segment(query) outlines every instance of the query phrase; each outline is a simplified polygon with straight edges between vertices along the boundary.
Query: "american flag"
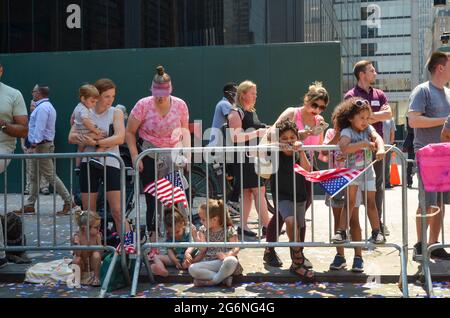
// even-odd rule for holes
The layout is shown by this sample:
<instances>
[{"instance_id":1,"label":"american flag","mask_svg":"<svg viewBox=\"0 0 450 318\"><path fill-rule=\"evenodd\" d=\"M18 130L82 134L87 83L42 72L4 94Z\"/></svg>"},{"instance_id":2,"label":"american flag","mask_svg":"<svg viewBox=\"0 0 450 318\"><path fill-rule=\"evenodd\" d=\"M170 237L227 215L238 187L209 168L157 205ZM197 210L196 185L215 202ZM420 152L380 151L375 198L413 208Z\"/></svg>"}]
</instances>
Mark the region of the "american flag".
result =
<instances>
[{"instance_id":1,"label":"american flag","mask_svg":"<svg viewBox=\"0 0 450 318\"><path fill-rule=\"evenodd\" d=\"M154 196L155 196L155 190L157 190L157 199L167 207L171 207L173 204L182 203L186 209L188 207L188 203L184 192L183 185L179 172L175 170L175 172L169 174L162 178L158 179L156 183L154 182L150 183L144 188L144 192L146 192ZM172 199L174 200L172 203Z\"/></svg>"},{"instance_id":2,"label":"american flag","mask_svg":"<svg viewBox=\"0 0 450 318\"><path fill-rule=\"evenodd\" d=\"M351 181L359 175L363 171L355 169L343 168L327 170L308 172L297 164L294 167L294 171L304 176L308 181L313 182L319 182L321 186L328 194L333 195L339 192Z\"/></svg>"}]
</instances>

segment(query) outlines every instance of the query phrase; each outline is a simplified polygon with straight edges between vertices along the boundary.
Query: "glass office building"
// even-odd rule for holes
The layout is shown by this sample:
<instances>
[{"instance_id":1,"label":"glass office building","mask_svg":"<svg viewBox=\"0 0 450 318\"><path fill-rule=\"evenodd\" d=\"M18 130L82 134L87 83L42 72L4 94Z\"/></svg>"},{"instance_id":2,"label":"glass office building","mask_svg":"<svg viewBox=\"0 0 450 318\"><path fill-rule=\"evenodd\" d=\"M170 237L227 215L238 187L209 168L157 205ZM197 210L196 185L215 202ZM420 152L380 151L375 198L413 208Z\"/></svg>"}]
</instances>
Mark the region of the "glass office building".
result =
<instances>
[{"instance_id":1,"label":"glass office building","mask_svg":"<svg viewBox=\"0 0 450 318\"><path fill-rule=\"evenodd\" d=\"M375 86L385 91L392 107L397 124L403 124L405 120L404 116L407 110L409 96L413 87L419 80L421 72L418 66L420 62L418 55L419 49L424 50L423 46L419 48L420 41L424 42L424 36L419 36L419 16L422 22L420 31L424 28L428 7L431 11L432 4L427 1L389 0L380 1L372 0L362 0L353 2L359 4L359 12L350 16L345 14L339 17L342 22L353 21L348 28L352 28L345 33L350 35L354 45L357 46L356 60L365 59L373 61L378 73L377 82ZM355 83L354 76L348 84ZM355 31L355 24L356 22L358 31ZM414 17L413 12L417 13Z\"/></svg>"}]
</instances>

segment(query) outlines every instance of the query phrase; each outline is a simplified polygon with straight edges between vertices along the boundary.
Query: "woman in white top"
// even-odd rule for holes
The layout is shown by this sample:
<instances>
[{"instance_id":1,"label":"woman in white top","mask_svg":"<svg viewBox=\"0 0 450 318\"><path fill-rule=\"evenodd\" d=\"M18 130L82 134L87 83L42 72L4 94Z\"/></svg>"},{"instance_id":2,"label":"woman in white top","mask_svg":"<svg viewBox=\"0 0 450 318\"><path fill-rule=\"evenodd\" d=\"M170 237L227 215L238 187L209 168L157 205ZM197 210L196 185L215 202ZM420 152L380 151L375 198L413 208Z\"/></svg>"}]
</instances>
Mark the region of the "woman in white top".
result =
<instances>
[{"instance_id":1,"label":"woman in white top","mask_svg":"<svg viewBox=\"0 0 450 318\"><path fill-rule=\"evenodd\" d=\"M95 152L96 147L107 148L107 152L111 152L120 156L119 149L119 145L123 144L125 140L125 130L123 113L121 110L111 107L114 101L116 92L116 86L110 79L101 79L94 83L100 94L100 97L97 104L93 110L93 120L98 127L104 131L109 132L111 124L114 132L110 135L100 140L95 140L86 135L78 134L73 125L69 135L69 143L81 145L85 146L84 152ZM105 160L106 172L106 197L117 229L121 234L121 223L120 174L120 163L114 158L106 156L106 160L101 157L100 162ZM80 168L80 182L83 210L97 211L96 203L98 194L99 184L103 181L104 175L103 169L96 168L92 165L89 166L89 172L90 190L88 187L88 167L87 158L83 158ZM127 237L131 235L128 223L126 223L126 229Z\"/></svg>"}]
</instances>

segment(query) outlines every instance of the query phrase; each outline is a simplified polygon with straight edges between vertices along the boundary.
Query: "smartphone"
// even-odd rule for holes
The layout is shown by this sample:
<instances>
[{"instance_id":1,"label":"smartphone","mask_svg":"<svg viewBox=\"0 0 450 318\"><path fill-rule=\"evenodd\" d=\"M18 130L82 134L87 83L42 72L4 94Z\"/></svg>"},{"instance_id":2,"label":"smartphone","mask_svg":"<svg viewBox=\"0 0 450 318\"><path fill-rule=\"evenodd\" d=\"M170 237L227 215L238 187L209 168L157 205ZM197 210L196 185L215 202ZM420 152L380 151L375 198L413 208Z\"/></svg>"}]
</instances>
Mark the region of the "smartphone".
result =
<instances>
[{"instance_id":1,"label":"smartphone","mask_svg":"<svg viewBox=\"0 0 450 318\"><path fill-rule=\"evenodd\" d=\"M319 135L326 130L329 126L329 124L323 121L318 125L311 128L311 130L313 135Z\"/></svg>"}]
</instances>

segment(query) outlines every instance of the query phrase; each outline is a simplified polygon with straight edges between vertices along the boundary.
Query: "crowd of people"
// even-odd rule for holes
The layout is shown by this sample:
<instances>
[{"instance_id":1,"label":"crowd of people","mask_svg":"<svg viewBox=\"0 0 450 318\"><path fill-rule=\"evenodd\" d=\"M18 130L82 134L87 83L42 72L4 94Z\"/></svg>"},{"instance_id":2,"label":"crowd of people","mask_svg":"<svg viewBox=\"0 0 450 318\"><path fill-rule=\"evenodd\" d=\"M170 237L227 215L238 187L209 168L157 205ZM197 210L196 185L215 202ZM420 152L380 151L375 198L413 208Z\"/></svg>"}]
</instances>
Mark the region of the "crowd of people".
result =
<instances>
[{"instance_id":1,"label":"crowd of people","mask_svg":"<svg viewBox=\"0 0 450 318\"><path fill-rule=\"evenodd\" d=\"M158 231L155 215L164 215L167 242L238 242L238 235L253 237L259 236L247 224L253 203L259 216L260 231L268 242L276 242L284 225L290 242L304 242L306 231L305 215L312 202L311 185L302 175L293 173L296 164L308 171L317 170L317 159L328 163L330 168L348 167L362 170L371 165L369 169L339 195L325 201L332 207L336 231L331 242L338 244L349 241L349 232L353 241L362 241L359 212L364 190L367 196L367 209L372 232L370 241L375 244L385 244L389 231L382 221L384 190L391 187L389 173L390 153L385 151L385 144L394 144L395 127L391 108L384 91L374 88L377 73L372 61L360 61L353 67L357 83L333 110L331 127L321 115L329 106L330 96L321 82L315 82L309 87L299 106L287 108L272 125L262 124L256 112L257 84L248 80L239 84L227 83L223 90L224 95L215 108L210 146L221 146L226 139L220 132L227 126L233 145L254 145L277 130L277 140L268 140L280 146L278 171L270 177L270 187L276 212L270 219L265 198L266 189L254 168L255 162L247 155L243 163L227 163L226 170L233 183L233 191L228 202L212 199L199 205L198 211L184 211L179 207L162 209L153 195L146 193L146 227L151 241L155 241ZM127 144L133 163L141 151L148 149L190 147L189 122L189 108L185 101L172 95L172 80L163 67L159 65L152 80L151 95L138 101L125 122L123 109L113 106L117 88L111 79L100 79L79 89L80 100L72 115L68 142L77 146L79 152L120 154L119 145ZM53 160L47 158L28 161L27 201L17 214L36 214L35 203L40 190L47 185L38 184L38 180L48 182L63 199L65 205L56 215L67 216L75 209L79 230L72 239L73 244L102 245L96 204L100 183L106 183L106 198L117 232L122 233L120 186L120 165L114 158L98 156L93 158L84 158L78 162L82 207L77 207L63 183L54 172ZM0 82L0 154L10 154L15 151L16 139L21 137L24 153L54 153L56 112L50 100L50 88L43 84L36 85L32 92L33 100L29 120L24 100L20 92ZM404 146L411 156L429 143L450 142L450 90L445 86L450 80L449 54L434 52L428 63L431 80L420 85L412 91L408 115L408 132L415 132L412 138L409 133ZM189 271L196 286L208 286L223 283L230 286L233 276L243 272L238 259L239 248L168 248L166 255L153 248L148 255L155 275L168 276L168 265ZM145 156L137 168L144 186L168 174L174 163L170 153ZM441 227L440 217L436 212L440 201L436 193L425 192L419 175L419 204L425 203L430 229L428 244L437 243ZM291 247L291 272L305 281L314 279L313 264L306 258L303 247ZM92 272L91 285L98 286L101 255L95 252L87 253L75 252L73 262ZM308 153L300 150L302 145L338 145L340 151ZM123 242L126 253L135 253L134 234L126 221ZM343 247L337 245L337 253L330 266L330 270L340 270L347 266ZM270 266L282 267L282 263L274 248L265 248L263 260ZM362 272L364 267L361 248L356 248L351 271ZM414 248L415 260L421 256L421 219L417 217L418 241ZM242 217L236 229L229 215L239 209L239 200L243 205ZM432 257L447 260L450 256L443 248L432 251ZM198 214L201 226L197 227L189 223L188 213ZM408 167L408 187L412 185L412 168ZM4 252L0 252L0 268L6 264ZM10 162L0 160L0 174ZM0 248L3 244L3 228L0 223ZM444 203L450 203L450 195L445 192ZM190 159L190 153L184 152L185 158ZM0 78L4 69L0 63Z\"/></svg>"}]
</instances>

